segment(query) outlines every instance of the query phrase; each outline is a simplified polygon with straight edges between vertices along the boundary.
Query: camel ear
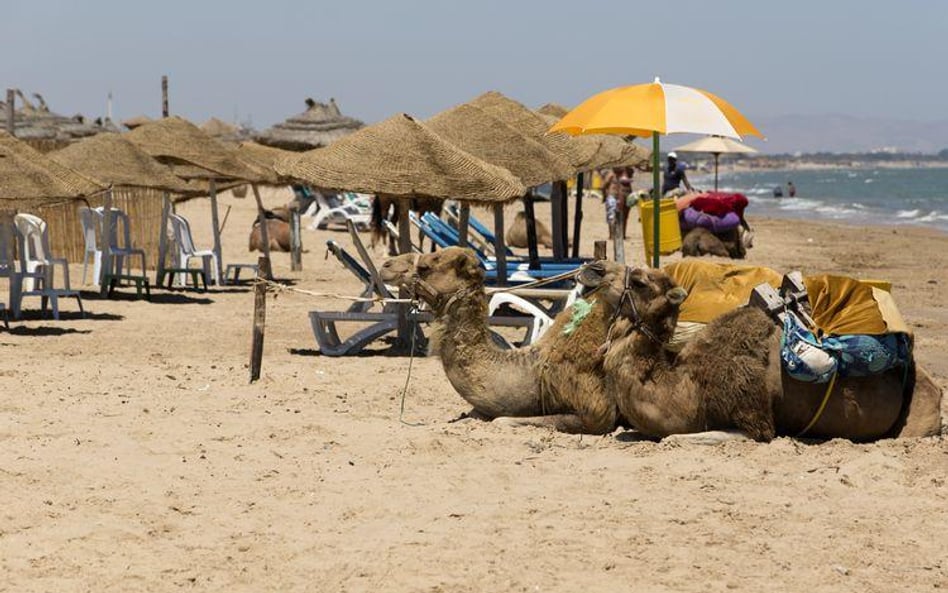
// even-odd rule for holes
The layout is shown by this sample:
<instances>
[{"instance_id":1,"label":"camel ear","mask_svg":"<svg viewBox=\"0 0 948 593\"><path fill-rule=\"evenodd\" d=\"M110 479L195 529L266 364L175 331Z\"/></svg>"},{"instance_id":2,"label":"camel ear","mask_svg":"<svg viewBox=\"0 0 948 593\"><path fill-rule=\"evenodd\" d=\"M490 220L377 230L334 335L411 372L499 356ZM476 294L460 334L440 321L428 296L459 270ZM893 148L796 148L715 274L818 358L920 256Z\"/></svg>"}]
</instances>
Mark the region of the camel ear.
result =
<instances>
[{"instance_id":1,"label":"camel ear","mask_svg":"<svg viewBox=\"0 0 948 593\"><path fill-rule=\"evenodd\" d=\"M675 287L666 292L666 297L670 303L676 306L680 306L684 301L687 298L688 294L686 290L680 287Z\"/></svg>"},{"instance_id":2,"label":"camel ear","mask_svg":"<svg viewBox=\"0 0 948 593\"><path fill-rule=\"evenodd\" d=\"M605 266L599 261L586 264L581 267L576 279L579 283L588 288L596 288L602 284L605 278Z\"/></svg>"},{"instance_id":3,"label":"camel ear","mask_svg":"<svg viewBox=\"0 0 948 593\"><path fill-rule=\"evenodd\" d=\"M458 257L455 262L456 269L459 276L468 279L483 279L484 274L479 262L471 249L466 249L463 253L463 257Z\"/></svg>"}]
</instances>

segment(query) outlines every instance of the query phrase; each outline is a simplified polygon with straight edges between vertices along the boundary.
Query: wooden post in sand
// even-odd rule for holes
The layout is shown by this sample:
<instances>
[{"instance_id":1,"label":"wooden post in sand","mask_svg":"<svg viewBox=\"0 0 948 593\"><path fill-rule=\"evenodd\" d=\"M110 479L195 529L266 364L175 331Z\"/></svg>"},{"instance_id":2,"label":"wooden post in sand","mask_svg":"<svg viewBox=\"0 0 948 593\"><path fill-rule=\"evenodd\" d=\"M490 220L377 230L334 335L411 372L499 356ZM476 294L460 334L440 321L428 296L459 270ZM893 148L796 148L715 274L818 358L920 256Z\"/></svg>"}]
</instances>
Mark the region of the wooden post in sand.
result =
<instances>
[{"instance_id":1,"label":"wooden post in sand","mask_svg":"<svg viewBox=\"0 0 948 593\"><path fill-rule=\"evenodd\" d=\"M258 209L258 220L260 227L260 231L261 241L264 255L263 257L267 259L266 274L264 277L268 280L272 280L272 273L270 265L270 253L268 227L264 208L262 202L257 185L254 182L251 186Z\"/></svg>"},{"instance_id":2,"label":"wooden post in sand","mask_svg":"<svg viewBox=\"0 0 948 593\"><path fill-rule=\"evenodd\" d=\"M572 258L579 258L580 243L581 229L583 217L582 203L583 195L584 175L581 171L577 176L576 181L576 195L574 221L572 253Z\"/></svg>"},{"instance_id":3,"label":"wooden post in sand","mask_svg":"<svg viewBox=\"0 0 948 593\"><path fill-rule=\"evenodd\" d=\"M289 207L290 219L289 225L290 229L290 244L291 266L291 271L302 271L301 251L302 252L300 224L301 226L299 206L295 203Z\"/></svg>"},{"instance_id":4,"label":"wooden post in sand","mask_svg":"<svg viewBox=\"0 0 948 593\"><path fill-rule=\"evenodd\" d=\"M6 107L7 111L6 116L6 127L8 132L11 136L15 136L15 93L14 89L7 89L6 102Z\"/></svg>"},{"instance_id":5,"label":"wooden post in sand","mask_svg":"<svg viewBox=\"0 0 948 593\"><path fill-rule=\"evenodd\" d=\"M163 196L159 240L158 259L156 265L156 285L160 286L164 278L166 266L165 266L167 257L168 245L167 229L172 208L170 196L168 192L164 192ZM172 266L172 268L177 267L177 261Z\"/></svg>"},{"instance_id":6,"label":"wooden post in sand","mask_svg":"<svg viewBox=\"0 0 948 593\"><path fill-rule=\"evenodd\" d=\"M468 247L469 241L468 242L470 211L470 205L466 203L462 203L460 207L458 225L459 241L458 243L459 247Z\"/></svg>"},{"instance_id":7,"label":"wooden post in sand","mask_svg":"<svg viewBox=\"0 0 948 593\"><path fill-rule=\"evenodd\" d=\"M213 275L218 286L222 285L223 271L223 267L221 243L221 226L219 220L219 212L216 187L216 179L209 179L209 195L211 207L212 228L213 244L212 248L216 261L216 268Z\"/></svg>"},{"instance_id":8,"label":"wooden post in sand","mask_svg":"<svg viewBox=\"0 0 948 593\"><path fill-rule=\"evenodd\" d=\"M507 272L506 249L504 235L504 208L503 204L496 204L494 207L494 222L496 269L497 278L496 280L497 286L505 286L507 283Z\"/></svg>"},{"instance_id":9,"label":"wooden post in sand","mask_svg":"<svg viewBox=\"0 0 948 593\"><path fill-rule=\"evenodd\" d=\"M594 241L594 260L605 260L607 256L607 242L602 240Z\"/></svg>"},{"instance_id":10,"label":"wooden post in sand","mask_svg":"<svg viewBox=\"0 0 948 593\"><path fill-rule=\"evenodd\" d=\"M264 256L258 258L258 272L254 288L254 307L252 337L252 344L250 364L250 382L252 383L260 378L263 352L266 315L266 295L267 285L265 281L271 277L270 262L268 258Z\"/></svg>"},{"instance_id":11,"label":"wooden post in sand","mask_svg":"<svg viewBox=\"0 0 948 593\"><path fill-rule=\"evenodd\" d=\"M622 209L617 209L616 216L616 221L614 225L614 242L613 246L614 250L614 261L621 264L625 264L624 247L624 238L623 234L624 224L624 215Z\"/></svg>"}]
</instances>

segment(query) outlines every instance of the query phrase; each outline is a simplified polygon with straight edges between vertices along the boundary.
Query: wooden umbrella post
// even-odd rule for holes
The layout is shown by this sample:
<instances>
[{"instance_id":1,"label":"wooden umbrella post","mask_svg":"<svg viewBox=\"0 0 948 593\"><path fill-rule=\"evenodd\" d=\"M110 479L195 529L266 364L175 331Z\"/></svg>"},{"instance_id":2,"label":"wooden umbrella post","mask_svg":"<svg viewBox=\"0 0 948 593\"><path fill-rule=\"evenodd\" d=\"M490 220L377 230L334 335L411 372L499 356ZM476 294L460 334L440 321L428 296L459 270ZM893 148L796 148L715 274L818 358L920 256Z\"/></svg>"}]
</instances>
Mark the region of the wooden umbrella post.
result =
<instances>
[{"instance_id":1,"label":"wooden umbrella post","mask_svg":"<svg viewBox=\"0 0 948 593\"><path fill-rule=\"evenodd\" d=\"M263 257L267 259L266 274L264 277L268 280L273 280L270 262L270 251L268 229L265 212L257 185L254 182L251 186L258 209L258 219L260 226L260 233L264 256Z\"/></svg>"},{"instance_id":2,"label":"wooden umbrella post","mask_svg":"<svg viewBox=\"0 0 948 593\"><path fill-rule=\"evenodd\" d=\"M294 203L289 209L290 215L290 244L291 266L291 271L303 271L301 256L302 250L300 213L298 204Z\"/></svg>"},{"instance_id":3,"label":"wooden umbrella post","mask_svg":"<svg viewBox=\"0 0 948 593\"><path fill-rule=\"evenodd\" d=\"M494 207L494 225L497 286L505 286L507 283L507 272L506 249L504 241L504 217L503 204L496 204Z\"/></svg>"},{"instance_id":4,"label":"wooden umbrella post","mask_svg":"<svg viewBox=\"0 0 948 593\"><path fill-rule=\"evenodd\" d=\"M258 272L254 290L254 305L250 367L250 384L260 378L264 343L266 312L266 297L267 285L265 281L271 278L270 262L266 255L258 258Z\"/></svg>"},{"instance_id":5,"label":"wooden umbrella post","mask_svg":"<svg viewBox=\"0 0 948 593\"><path fill-rule=\"evenodd\" d=\"M165 264L167 256L168 244L167 230L171 211L171 200L168 192L163 193L161 220L159 232L159 242L158 257L156 265L156 285L161 286L163 280L166 272L166 268Z\"/></svg>"},{"instance_id":6,"label":"wooden umbrella post","mask_svg":"<svg viewBox=\"0 0 948 593\"><path fill-rule=\"evenodd\" d=\"M564 241L566 220L564 216L565 194L565 183L558 181L552 182L551 197L551 219L553 250L553 257L560 260L566 256L566 246Z\"/></svg>"},{"instance_id":7,"label":"wooden umbrella post","mask_svg":"<svg viewBox=\"0 0 948 593\"><path fill-rule=\"evenodd\" d=\"M527 236L529 268L535 270L540 268L538 249L538 242L532 190L523 196L523 200L525 211L525 220Z\"/></svg>"},{"instance_id":8,"label":"wooden umbrella post","mask_svg":"<svg viewBox=\"0 0 948 593\"><path fill-rule=\"evenodd\" d=\"M467 247L469 242L468 239L469 232L470 206L466 203L462 203L460 207L458 224L459 242L459 247Z\"/></svg>"},{"instance_id":9,"label":"wooden umbrella post","mask_svg":"<svg viewBox=\"0 0 948 593\"><path fill-rule=\"evenodd\" d=\"M572 252L571 256L574 258L579 258L581 230L583 215L582 205L583 193L584 175L581 171L577 176L576 195L574 221L574 226Z\"/></svg>"},{"instance_id":10,"label":"wooden umbrella post","mask_svg":"<svg viewBox=\"0 0 948 593\"><path fill-rule=\"evenodd\" d=\"M112 211L113 195L111 186L105 193L103 212L103 227L101 240L102 242L99 284L100 288L100 294L103 296L107 295L110 276L112 273L113 262L111 250L111 245L113 218Z\"/></svg>"},{"instance_id":11,"label":"wooden umbrella post","mask_svg":"<svg viewBox=\"0 0 948 593\"><path fill-rule=\"evenodd\" d=\"M169 117L170 113L169 105L168 88L168 79L167 75L163 75L161 79L162 105L162 117Z\"/></svg>"},{"instance_id":12,"label":"wooden umbrella post","mask_svg":"<svg viewBox=\"0 0 948 593\"><path fill-rule=\"evenodd\" d=\"M212 178L209 182L209 195L211 206L211 210L213 242L213 251L216 257L216 269L214 272L217 284L220 285L223 277L223 267L221 243L221 226L219 220L219 212L216 187L216 180Z\"/></svg>"}]
</instances>

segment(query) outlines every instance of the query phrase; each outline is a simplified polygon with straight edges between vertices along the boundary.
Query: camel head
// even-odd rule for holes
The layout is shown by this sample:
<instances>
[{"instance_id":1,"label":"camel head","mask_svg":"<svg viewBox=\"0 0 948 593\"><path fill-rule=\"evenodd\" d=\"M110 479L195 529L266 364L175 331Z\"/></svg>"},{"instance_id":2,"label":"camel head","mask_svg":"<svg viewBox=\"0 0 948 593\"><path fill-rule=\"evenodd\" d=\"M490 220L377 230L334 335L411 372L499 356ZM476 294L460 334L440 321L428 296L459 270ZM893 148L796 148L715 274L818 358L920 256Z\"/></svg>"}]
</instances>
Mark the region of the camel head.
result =
<instances>
[{"instance_id":1,"label":"camel head","mask_svg":"<svg viewBox=\"0 0 948 593\"><path fill-rule=\"evenodd\" d=\"M436 309L447 299L462 291L469 290L481 291L484 283L484 272L472 250L455 247L450 247L437 252L421 255L407 254L390 258L383 264L380 274L384 282L398 285L409 289L417 296Z\"/></svg>"},{"instance_id":2,"label":"camel head","mask_svg":"<svg viewBox=\"0 0 948 593\"><path fill-rule=\"evenodd\" d=\"M613 311L614 317L629 320L631 329L644 328L643 332L654 340L665 341L670 337L676 325L680 305L687 296L687 292L676 284L672 278L660 270L645 268L629 268L610 261L597 261L583 265L576 279L583 287L583 296L591 298L595 295L602 299Z\"/></svg>"},{"instance_id":3,"label":"camel head","mask_svg":"<svg viewBox=\"0 0 948 593\"><path fill-rule=\"evenodd\" d=\"M379 270L379 275L384 283L406 288L410 288L414 272L415 262L418 256L417 254L409 253L388 258L383 264Z\"/></svg>"}]
</instances>

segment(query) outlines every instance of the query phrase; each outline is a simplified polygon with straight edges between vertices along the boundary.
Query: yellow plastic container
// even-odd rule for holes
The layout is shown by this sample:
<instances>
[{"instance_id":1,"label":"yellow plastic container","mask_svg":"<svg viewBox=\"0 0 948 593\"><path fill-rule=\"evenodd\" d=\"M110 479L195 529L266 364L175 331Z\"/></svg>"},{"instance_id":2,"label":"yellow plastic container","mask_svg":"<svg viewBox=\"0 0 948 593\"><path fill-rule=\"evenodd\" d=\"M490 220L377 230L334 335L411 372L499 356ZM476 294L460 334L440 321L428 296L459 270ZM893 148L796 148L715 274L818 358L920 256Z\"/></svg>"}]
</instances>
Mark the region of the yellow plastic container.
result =
<instances>
[{"instance_id":1,"label":"yellow plastic container","mask_svg":"<svg viewBox=\"0 0 948 593\"><path fill-rule=\"evenodd\" d=\"M682 240L679 222L678 211L674 199L660 199L659 219L660 223L659 252L666 255L674 252L680 249L682 245ZM652 199L645 199L638 202L643 234L643 239L647 262L653 256L653 243L654 227L653 214L654 208Z\"/></svg>"},{"instance_id":2,"label":"yellow plastic container","mask_svg":"<svg viewBox=\"0 0 948 593\"><path fill-rule=\"evenodd\" d=\"M891 292L891 282L883 280L877 279L858 279L863 283L880 289L886 292Z\"/></svg>"}]
</instances>

